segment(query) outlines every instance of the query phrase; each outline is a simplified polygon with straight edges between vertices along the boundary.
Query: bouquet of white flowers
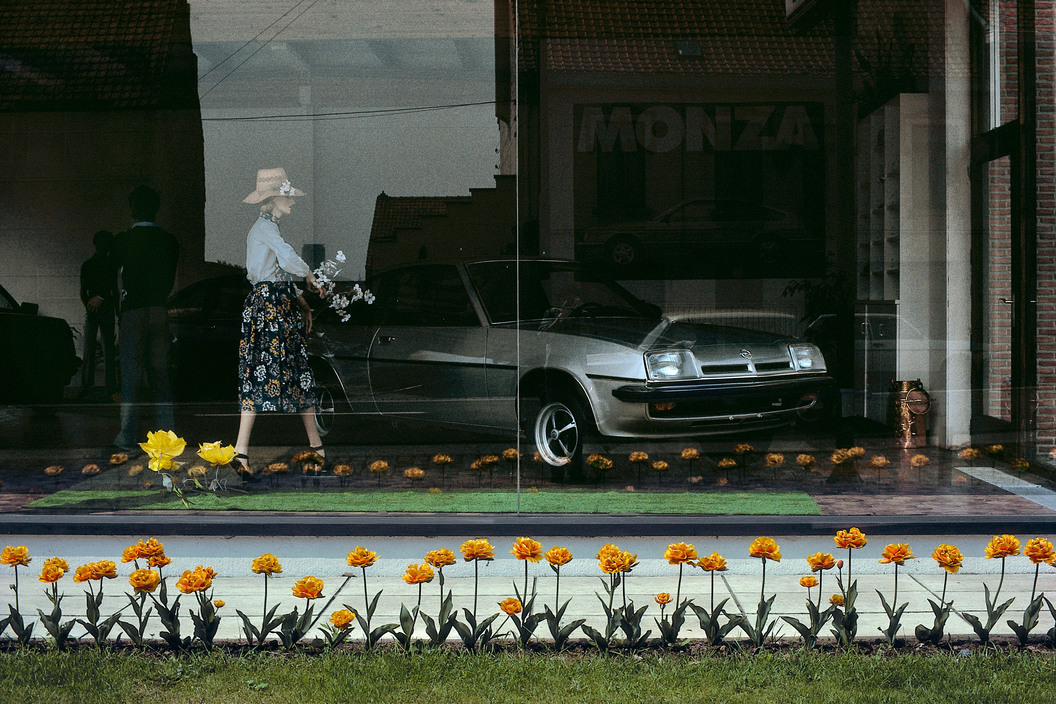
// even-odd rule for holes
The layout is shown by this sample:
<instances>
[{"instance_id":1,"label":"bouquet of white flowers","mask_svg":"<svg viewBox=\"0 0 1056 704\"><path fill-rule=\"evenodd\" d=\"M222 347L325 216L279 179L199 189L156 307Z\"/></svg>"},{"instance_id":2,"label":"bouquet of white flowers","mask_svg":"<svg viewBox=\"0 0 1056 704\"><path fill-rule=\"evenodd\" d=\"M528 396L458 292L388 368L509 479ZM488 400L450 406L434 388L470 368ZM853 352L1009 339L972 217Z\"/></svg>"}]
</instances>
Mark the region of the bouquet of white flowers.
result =
<instances>
[{"instance_id":1,"label":"bouquet of white flowers","mask_svg":"<svg viewBox=\"0 0 1056 704\"><path fill-rule=\"evenodd\" d=\"M335 294L336 284L335 278L341 271L347 257L339 250L333 259L324 260L313 273L320 290L322 297L331 299L329 305L338 315L342 322L348 322L352 317L347 311L347 307L360 300L371 305L376 299L369 289L364 289L357 282L348 290L341 293Z\"/></svg>"}]
</instances>

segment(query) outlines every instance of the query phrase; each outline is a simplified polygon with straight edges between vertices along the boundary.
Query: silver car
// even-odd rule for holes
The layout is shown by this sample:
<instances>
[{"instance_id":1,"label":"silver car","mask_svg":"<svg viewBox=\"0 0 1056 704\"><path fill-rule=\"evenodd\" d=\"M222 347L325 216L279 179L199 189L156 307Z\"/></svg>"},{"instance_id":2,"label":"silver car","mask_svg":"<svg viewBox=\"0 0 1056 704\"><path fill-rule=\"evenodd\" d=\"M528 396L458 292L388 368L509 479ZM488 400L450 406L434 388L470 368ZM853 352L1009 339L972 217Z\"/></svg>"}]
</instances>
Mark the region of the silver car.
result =
<instances>
[{"instance_id":1,"label":"silver car","mask_svg":"<svg viewBox=\"0 0 1056 704\"><path fill-rule=\"evenodd\" d=\"M821 388L830 382L823 357L816 345L757 331L664 318L657 307L641 301L613 282L570 261L493 259L450 263L421 263L384 272L366 283L376 297L374 305L353 305L354 318L346 323L320 321L309 345L321 397L317 421L324 432L361 412L508 432L524 429L543 460L556 467L581 463L584 440L594 434L623 438L683 437L778 427L793 422L800 413L814 406Z\"/></svg>"}]
</instances>

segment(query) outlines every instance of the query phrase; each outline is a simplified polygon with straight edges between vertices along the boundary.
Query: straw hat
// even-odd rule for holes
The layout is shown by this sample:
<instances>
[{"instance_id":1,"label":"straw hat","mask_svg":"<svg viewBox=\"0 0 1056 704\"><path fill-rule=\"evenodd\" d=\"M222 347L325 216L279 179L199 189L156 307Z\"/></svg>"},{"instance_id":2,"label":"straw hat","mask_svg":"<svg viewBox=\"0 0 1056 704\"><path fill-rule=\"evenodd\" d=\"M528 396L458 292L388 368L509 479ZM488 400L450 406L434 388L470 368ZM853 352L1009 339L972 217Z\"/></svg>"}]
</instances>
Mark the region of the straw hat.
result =
<instances>
[{"instance_id":1,"label":"straw hat","mask_svg":"<svg viewBox=\"0 0 1056 704\"><path fill-rule=\"evenodd\" d=\"M292 186L283 168L258 169L256 180L256 190L242 200L246 203L257 204L270 197L277 196L305 196L304 192Z\"/></svg>"}]
</instances>

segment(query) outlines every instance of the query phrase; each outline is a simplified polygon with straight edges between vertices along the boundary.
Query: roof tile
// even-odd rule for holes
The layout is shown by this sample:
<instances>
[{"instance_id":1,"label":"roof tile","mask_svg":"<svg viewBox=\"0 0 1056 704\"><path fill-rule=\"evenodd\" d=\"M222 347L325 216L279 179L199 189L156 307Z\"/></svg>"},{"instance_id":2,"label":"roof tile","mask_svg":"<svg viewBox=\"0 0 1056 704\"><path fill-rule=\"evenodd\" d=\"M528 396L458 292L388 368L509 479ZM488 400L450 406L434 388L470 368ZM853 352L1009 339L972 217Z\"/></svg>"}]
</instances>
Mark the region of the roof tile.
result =
<instances>
[{"instance_id":1,"label":"roof tile","mask_svg":"<svg viewBox=\"0 0 1056 704\"><path fill-rule=\"evenodd\" d=\"M171 107L197 105L194 56L191 47L187 0L35 0L21 3L5 3L4 30L0 36L0 110Z\"/></svg>"},{"instance_id":2,"label":"roof tile","mask_svg":"<svg viewBox=\"0 0 1056 704\"><path fill-rule=\"evenodd\" d=\"M786 20L783 0L593 0L518 0L520 69L527 71L545 69L559 72L658 73L713 75L718 74L833 75L835 56L832 21L827 18L800 32ZM913 45L913 72L926 74L929 28L927 4L914 0L876 0L859 4L856 46L863 52L877 53L897 37L900 46ZM680 56L676 50L676 40L694 40L700 44L700 56Z\"/></svg>"}]
</instances>

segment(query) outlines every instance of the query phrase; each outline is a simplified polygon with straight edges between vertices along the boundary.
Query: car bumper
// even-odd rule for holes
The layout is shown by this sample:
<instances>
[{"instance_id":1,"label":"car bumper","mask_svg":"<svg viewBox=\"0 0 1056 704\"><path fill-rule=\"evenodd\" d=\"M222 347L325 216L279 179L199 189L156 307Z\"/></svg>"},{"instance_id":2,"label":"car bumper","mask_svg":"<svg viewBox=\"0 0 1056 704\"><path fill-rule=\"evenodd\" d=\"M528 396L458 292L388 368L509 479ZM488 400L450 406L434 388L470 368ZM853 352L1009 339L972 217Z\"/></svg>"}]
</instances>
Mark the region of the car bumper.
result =
<instances>
[{"instance_id":1,"label":"car bumper","mask_svg":"<svg viewBox=\"0 0 1056 704\"><path fill-rule=\"evenodd\" d=\"M611 387L611 396L617 403L610 409L612 421L600 424L601 433L615 436L666 437L715 434L728 432L779 427L793 422L799 414L815 407L822 391L833 383L831 377L819 375L805 377L766 379L707 381L667 384L624 384Z\"/></svg>"}]
</instances>

